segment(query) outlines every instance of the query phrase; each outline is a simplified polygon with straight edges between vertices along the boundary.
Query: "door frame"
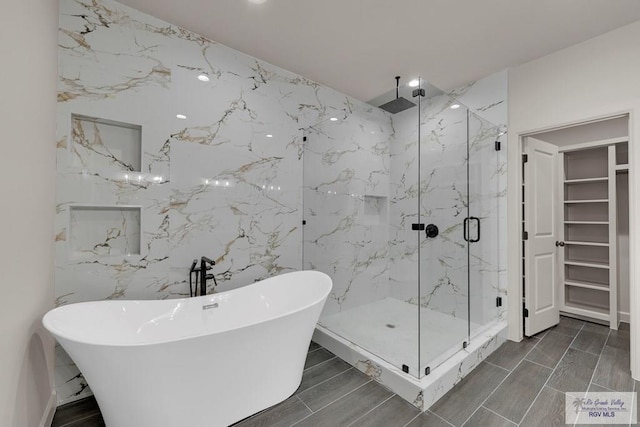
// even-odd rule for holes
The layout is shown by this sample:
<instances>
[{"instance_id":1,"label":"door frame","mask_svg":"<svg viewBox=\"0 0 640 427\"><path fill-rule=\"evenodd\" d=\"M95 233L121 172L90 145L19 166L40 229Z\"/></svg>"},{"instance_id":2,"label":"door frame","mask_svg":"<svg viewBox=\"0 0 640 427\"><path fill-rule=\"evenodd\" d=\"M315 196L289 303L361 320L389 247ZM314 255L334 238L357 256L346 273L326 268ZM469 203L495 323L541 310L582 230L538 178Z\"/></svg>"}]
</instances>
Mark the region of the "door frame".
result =
<instances>
[{"instance_id":1,"label":"door frame","mask_svg":"<svg viewBox=\"0 0 640 427\"><path fill-rule=\"evenodd\" d=\"M523 275L522 260L523 255L521 235L522 213L522 190L523 170L521 160L525 137L540 133L601 121L628 114L629 158L629 259L637 259L636 230L639 222L635 219L640 209L636 195L636 189L640 190L640 173L636 174L636 165L640 164L640 147L636 148L634 144L636 132L640 132L640 114L634 114L634 105L623 109L590 117L586 117L568 122L554 123L534 129L509 129L508 136L510 143L508 154L507 219L507 246L516 250L509 250L507 255L508 323L508 340L521 341L524 337L523 298L522 279ZM636 337L640 304L640 291L636 285L636 277L640 277L640 263L630 262L630 308L631 370L633 378L640 381L640 337Z\"/></svg>"}]
</instances>

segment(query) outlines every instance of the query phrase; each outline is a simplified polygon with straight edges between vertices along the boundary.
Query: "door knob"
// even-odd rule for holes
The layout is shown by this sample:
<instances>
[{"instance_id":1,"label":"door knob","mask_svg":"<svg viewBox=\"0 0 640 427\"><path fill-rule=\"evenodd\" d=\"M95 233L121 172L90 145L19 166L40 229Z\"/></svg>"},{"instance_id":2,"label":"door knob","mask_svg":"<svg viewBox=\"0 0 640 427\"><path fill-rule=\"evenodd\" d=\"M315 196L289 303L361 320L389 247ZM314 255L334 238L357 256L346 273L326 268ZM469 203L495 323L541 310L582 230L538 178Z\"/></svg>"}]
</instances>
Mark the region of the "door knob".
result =
<instances>
[{"instance_id":1,"label":"door knob","mask_svg":"<svg viewBox=\"0 0 640 427\"><path fill-rule=\"evenodd\" d=\"M563 247L565 246L565 242L561 241L556 241L556 244L555 242L556 247Z\"/></svg>"}]
</instances>

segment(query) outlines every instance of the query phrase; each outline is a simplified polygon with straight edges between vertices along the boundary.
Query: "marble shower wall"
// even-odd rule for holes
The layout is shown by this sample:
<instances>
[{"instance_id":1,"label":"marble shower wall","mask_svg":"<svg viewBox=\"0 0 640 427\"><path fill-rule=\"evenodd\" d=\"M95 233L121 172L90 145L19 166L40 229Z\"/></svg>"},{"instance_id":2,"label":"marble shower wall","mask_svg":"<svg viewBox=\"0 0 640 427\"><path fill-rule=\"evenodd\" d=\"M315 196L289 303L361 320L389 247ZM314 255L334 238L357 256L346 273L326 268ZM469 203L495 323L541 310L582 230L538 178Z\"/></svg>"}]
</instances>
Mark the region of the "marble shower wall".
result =
<instances>
[{"instance_id":1,"label":"marble shower wall","mask_svg":"<svg viewBox=\"0 0 640 427\"><path fill-rule=\"evenodd\" d=\"M468 116L464 107L453 110L448 107L455 101L445 93L435 94L433 90L427 90L431 97L423 98L420 117L421 145L418 159L417 111L408 111L397 117L395 125L397 132L398 141L391 153L392 188L391 207L392 288L391 293L392 297L461 318L467 319L467 295L466 286L468 269L466 263L467 253L466 244L462 238L463 219L467 216L466 120ZM424 232L418 233L411 229L411 224L418 222L418 208L420 212L420 223L435 224L439 230L438 238L426 239ZM417 278L420 273L420 297L418 300ZM418 265L418 247L420 251Z\"/></svg>"},{"instance_id":2,"label":"marble shower wall","mask_svg":"<svg viewBox=\"0 0 640 427\"><path fill-rule=\"evenodd\" d=\"M354 109L350 114L323 121L311 127L305 132L304 159L304 268L319 270L327 273L333 278L334 286L323 311L324 316L384 298L389 294L388 249L389 169L389 151L395 139L391 116L378 108L369 107Z\"/></svg>"},{"instance_id":3,"label":"marble shower wall","mask_svg":"<svg viewBox=\"0 0 640 427\"><path fill-rule=\"evenodd\" d=\"M506 72L501 72L446 94L440 93L430 86L427 91L429 97L423 100L421 114L421 152L420 159L421 181L418 188L417 134L416 113L411 110L394 115L397 143L391 148L390 272L391 296L464 319L470 318L473 327L486 324L503 316L506 311L506 297L501 308L496 309L496 297L506 293L505 259L506 255L504 224L506 217L506 138L502 137L502 151L494 151L498 129L506 127ZM467 245L463 238L463 220L468 215L478 217L481 223L481 242L469 244L470 264L467 268ZM441 234L435 239L427 239L410 230L410 224L417 221L418 191L421 198L421 222L437 224ZM474 105L469 114L470 151L467 155L467 109L464 102ZM418 301L416 283L418 272L418 247L420 247L420 297ZM469 187L467 188L467 156L469 156ZM471 296L470 313L467 313L467 296ZM458 109L448 108L455 103L464 104ZM475 237L476 231L473 223L469 234ZM492 124L482 117L496 120ZM468 276L472 280L467 290Z\"/></svg>"},{"instance_id":4,"label":"marble shower wall","mask_svg":"<svg viewBox=\"0 0 640 427\"><path fill-rule=\"evenodd\" d=\"M325 87L110 0L62 0L60 8L57 150L56 283L57 304L106 299L163 299L189 295L188 268L192 259L205 255L215 259L219 290L228 290L277 274L302 268L302 130L329 117L348 117L370 107ZM72 401L90 393L82 376L63 351L58 347L56 386L60 403ZM196 80L201 72L210 78L209 83Z\"/></svg>"}]
</instances>

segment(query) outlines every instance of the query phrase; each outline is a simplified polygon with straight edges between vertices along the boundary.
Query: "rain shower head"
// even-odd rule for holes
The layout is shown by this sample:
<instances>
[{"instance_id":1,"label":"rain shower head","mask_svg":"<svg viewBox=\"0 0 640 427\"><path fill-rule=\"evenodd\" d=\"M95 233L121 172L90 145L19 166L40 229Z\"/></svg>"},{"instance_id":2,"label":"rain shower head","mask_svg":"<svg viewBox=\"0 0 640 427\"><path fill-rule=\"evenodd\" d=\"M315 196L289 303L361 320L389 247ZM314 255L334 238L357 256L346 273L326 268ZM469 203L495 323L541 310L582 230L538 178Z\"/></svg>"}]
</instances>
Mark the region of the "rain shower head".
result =
<instances>
[{"instance_id":1,"label":"rain shower head","mask_svg":"<svg viewBox=\"0 0 640 427\"><path fill-rule=\"evenodd\" d=\"M396 76L396 98L393 100L384 104L378 107L392 114L395 114L406 110L415 106L416 104L410 101L403 97L399 97L399 86L400 76Z\"/></svg>"}]
</instances>

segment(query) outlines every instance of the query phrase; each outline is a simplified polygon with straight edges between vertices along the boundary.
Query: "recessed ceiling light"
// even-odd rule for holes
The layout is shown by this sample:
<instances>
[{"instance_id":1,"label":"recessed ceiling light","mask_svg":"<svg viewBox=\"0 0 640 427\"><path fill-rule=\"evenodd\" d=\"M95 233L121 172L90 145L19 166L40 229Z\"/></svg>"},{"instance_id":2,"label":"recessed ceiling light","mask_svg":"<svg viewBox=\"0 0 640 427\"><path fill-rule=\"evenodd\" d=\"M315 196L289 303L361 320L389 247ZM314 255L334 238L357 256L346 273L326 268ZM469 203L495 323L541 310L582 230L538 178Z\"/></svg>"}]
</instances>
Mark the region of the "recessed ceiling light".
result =
<instances>
[{"instance_id":1,"label":"recessed ceiling light","mask_svg":"<svg viewBox=\"0 0 640 427\"><path fill-rule=\"evenodd\" d=\"M415 87L419 86L420 82L418 79L413 79L415 80L412 80L407 84L411 87Z\"/></svg>"},{"instance_id":2,"label":"recessed ceiling light","mask_svg":"<svg viewBox=\"0 0 640 427\"><path fill-rule=\"evenodd\" d=\"M265 3L267 1L265 0L249 0L250 3L259 4Z\"/></svg>"},{"instance_id":3,"label":"recessed ceiling light","mask_svg":"<svg viewBox=\"0 0 640 427\"><path fill-rule=\"evenodd\" d=\"M266 136L267 138L271 138L274 136L271 134L267 134Z\"/></svg>"},{"instance_id":4,"label":"recessed ceiling light","mask_svg":"<svg viewBox=\"0 0 640 427\"><path fill-rule=\"evenodd\" d=\"M210 79L207 75L203 74L201 74L197 76L197 79L203 82L209 82L210 80Z\"/></svg>"},{"instance_id":5,"label":"recessed ceiling light","mask_svg":"<svg viewBox=\"0 0 640 427\"><path fill-rule=\"evenodd\" d=\"M337 118L333 117L332 118L331 116L330 121L334 121L334 122L338 120Z\"/></svg>"},{"instance_id":6,"label":"recessed ceiling light","mask_svg":"<svg viewBox=\"0 0 640 427\"><path fill-rule=\"evenodd\" d=\"M449 107L452 109L456 109L460 108L460 105L458 104L454 104Z\"/></svg>"},{"instance_id":7,"label":"recessed ceiling light","mask_svg":"<svg viewBox=\"0 0 640 427\"><path fill-rule=\"evenodd\" d=\"M179 119L183 119L183 120L187 118L188 117L182 114L178 114L175 116Z\"/></svg>"}]
</instances>

